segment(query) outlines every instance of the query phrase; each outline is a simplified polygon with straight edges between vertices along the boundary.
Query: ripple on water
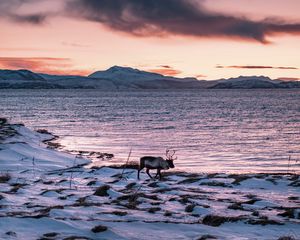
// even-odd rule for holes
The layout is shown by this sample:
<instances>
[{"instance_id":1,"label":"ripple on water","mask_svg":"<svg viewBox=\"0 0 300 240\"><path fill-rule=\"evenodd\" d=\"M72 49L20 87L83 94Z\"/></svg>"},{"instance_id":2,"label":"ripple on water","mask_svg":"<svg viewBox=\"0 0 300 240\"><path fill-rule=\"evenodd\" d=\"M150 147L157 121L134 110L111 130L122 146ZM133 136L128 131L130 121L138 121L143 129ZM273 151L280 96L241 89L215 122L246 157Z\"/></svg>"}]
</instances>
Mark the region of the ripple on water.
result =
<instances>
[{"instance_id":1,"label":"ripple on water","mask_svg":"<svg viewBox=\"0 0 300 240\"><path fill-rule=\"evenodd\" d=\"M133 92L100 92L96 90L84 90L0 90L1 115L15 122L22 122L34 129L45 128L60 136L60 142L68 149L109 152L114 154L116 162L125 161L131 147L133 149L131 160L138 160L141 155L164 155L166 147L170 147L178 150L176 164L179 169L188 169L192 171L246 172L285 172L289 169L300 172L300 90L228 90ZM287 162L290 155L292 160Z\"/></svg>"}]
</instances>

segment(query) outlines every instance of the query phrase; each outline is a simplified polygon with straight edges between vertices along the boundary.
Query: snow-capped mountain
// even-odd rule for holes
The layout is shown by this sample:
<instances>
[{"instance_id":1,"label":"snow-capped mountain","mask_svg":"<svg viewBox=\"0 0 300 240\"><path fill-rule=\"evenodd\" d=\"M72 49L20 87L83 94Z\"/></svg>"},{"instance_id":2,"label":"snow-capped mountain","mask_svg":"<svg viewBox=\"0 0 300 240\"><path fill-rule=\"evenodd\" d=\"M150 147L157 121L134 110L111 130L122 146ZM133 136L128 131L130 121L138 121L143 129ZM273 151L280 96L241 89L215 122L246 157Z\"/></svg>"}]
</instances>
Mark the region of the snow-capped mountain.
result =
<instances>
[{"instance_id":1,"label":"snow-capped mountain","mask_svg":"<svg viewBox=\"0 0 300 240\"><path fill-rule=\"evenodd\" d=\"M234 89L244 89L263 88L299 88L300 86L300 82L286 82L278 80L273 80L268 77L262 76L240 76L236 78L223 79L216 81L216 83L213 87L213 88Z\"/></svg>"},{"instance_id":2,"label":"snow-capped mountain","mask_svg":"<svg viewBox=\"0 0 300 240\"><path fill-rule=\"evenodd\" d=\"M104 71L98 71L88 76L90 77L88 78L105 79L112 81L115 85L124 87L148 89L156 89L163 88L161 89L170 88L192 88L196 87L198 88L202 88L201 82L195 78L178 78L167 76L162 75L157 73L148 72L128 67L114 66Z\"/></svg>"},{"instance_id":3,"label":"snow-capped mountain","mask_svg":"<svg viewBox=\"0 0 300 240\"><path fill-rule=\"evenodd\" d=\"M128 67L126 67L114 66L104 71L97 71L89 75L88 77L93 78L103 78L115 80L122 80L122 79L127 81L142 80L151 80L155 79L166 78L166 77L160 74L149 72L143 71L136 69Z\"/></svg>"},{"instance_id":4,"label":"snow-capped mountain","mask_svg":"<svg viewBox=\"0 0 300 240\"><path fill-rule=\"evenodd\" d=\"M235 78L207 81L194 78L178 78L140 70L127 67L114 66L104 71L98 71L93 73L87 77L83 76L65 75L54 75L39 73L35 73L28 70L0 70L0 88L25 88L32 89L37 88L42 89L57 88L70 89L78 88L95 89L108 90L153 89L192 89L215 88L227 89L234 88L240 89L263 88L300 88L300 82L289 82L277 80L273 80L267 77L261 76L252 76L248 77L242 76Z\"/></svg>"}]
</instances>

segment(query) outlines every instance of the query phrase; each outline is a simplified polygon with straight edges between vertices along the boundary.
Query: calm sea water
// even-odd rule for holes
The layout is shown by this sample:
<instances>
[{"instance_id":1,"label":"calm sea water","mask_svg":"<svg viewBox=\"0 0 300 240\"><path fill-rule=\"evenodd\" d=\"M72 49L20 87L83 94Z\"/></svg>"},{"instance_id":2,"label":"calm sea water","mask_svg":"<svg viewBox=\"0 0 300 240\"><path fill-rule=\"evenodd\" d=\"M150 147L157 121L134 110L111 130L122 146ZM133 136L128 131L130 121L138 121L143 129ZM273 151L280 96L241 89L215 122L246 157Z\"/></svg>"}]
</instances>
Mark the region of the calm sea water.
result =
<instances>
[{"instance_id":1,"label":"calm sea water","mask_svg":"<svg viewBox=\"0 0 300 240\"><path fill-rule=\"evenodd\" d=\"M214 90L192 91L160 91L130 92L100 92L96 90L0 90L0 115L8 118L14 122L22 122L32 129L45 128L52 132L60 137L59 141L69 150L81 150L106 152L115 154L114 162L124 162L131 147L132 153L130 160L137 160L144 155L164 155L166 148L172 148L177 150L176 168L202 172L285 172L289 170L300 172L300 90ZM291 155L290 168L288 160Z\"/></svg>"}]
</instances>

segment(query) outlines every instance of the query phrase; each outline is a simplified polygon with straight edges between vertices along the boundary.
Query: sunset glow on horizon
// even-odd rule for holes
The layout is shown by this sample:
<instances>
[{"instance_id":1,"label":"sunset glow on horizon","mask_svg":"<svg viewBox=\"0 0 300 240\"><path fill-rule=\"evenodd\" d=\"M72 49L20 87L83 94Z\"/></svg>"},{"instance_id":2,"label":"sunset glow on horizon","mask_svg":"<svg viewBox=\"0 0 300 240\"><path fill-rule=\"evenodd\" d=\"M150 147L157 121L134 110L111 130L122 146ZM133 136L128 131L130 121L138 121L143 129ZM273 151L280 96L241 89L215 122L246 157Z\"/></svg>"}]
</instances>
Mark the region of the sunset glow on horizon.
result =
<instances>
[{"instance_id":1,"label":"sunset glow on horizon","mask_svg":"<svg viewBox=\"0 0 300 240\"><path fill-rule=\"evenodd\" d=\"M237 1L221 0L217 1L207 0L164 0L160 1L148 0L99 0L16 0L6 1L0 1L0 27L1 31L0 64L0 69L27 69L37 72L56 74L88 75L98 70L104 70L114 65L126 66L178 77L193 77L210 80L233 77L244 75L263 75L274 79L279 78L287 80L300 80L300 52L299 47L300 29L300 0L243 0Z\"/></svg>"}]
</instances>

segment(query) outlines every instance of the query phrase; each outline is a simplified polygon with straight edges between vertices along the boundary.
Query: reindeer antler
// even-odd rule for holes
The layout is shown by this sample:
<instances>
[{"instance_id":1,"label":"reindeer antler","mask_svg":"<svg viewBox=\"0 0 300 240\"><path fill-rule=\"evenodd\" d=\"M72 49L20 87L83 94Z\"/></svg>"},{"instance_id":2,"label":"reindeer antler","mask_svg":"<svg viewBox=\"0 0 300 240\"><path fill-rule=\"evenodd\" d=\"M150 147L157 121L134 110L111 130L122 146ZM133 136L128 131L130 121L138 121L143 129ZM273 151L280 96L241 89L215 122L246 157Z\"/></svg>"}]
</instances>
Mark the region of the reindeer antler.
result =
<instances>
[{"instance_id":1,"label":"reindeer antler","mask_svg":"<svg viewBox=\"0 0 300 240\"><path fill-rule=\"evenodd\" d=\"M173 158L174 154L175 156L176 150L166 149L166 154L167 160L176 160L177 158L178 157Z\"/></svg>"}]
</instances>

